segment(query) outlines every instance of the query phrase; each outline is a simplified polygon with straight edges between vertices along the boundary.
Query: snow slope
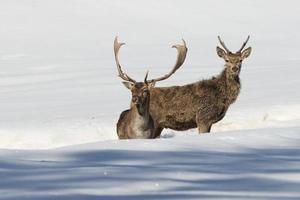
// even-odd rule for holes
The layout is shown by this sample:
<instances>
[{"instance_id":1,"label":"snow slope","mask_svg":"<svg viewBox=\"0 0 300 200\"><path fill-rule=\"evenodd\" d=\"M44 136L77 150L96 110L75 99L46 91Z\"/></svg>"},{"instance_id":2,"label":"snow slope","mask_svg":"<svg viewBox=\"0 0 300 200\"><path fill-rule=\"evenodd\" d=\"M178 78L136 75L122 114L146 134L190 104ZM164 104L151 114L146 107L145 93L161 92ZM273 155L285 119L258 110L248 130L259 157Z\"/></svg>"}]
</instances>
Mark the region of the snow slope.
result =
<instances>
[{"instance_id":1,"label":"snow slope","mask_svg":"<svg viewBox=\"0 0 300 200\"><path fill-rule=\"evenodd\" d=\"M153 199L161 200L168 199L276 199L299 199L300 195L300 141L299 128L284 128L280 129L255 130L201 135L201 137L181 134L177 137L152 140L113 141L88 144L44 151L30 150L15 151L11 150L1 151L0 157L6 157L0 163L1 170L0 175L0 199L11 200L18 199L27 200L46 200L51 199L76 200L91 199L116 200L134 199L138 200Z\"/></svg>"},{"instance_id":2,"label":"snow slope","mask_svg":"<svg viewBox=\"0 0 300 200\"><path fill-rule=\"evenodd\" d=\"M263 0L205 0L201 1L159 0L113 0L42 0L0 0L0 199L10 200L17 199L39 200L94 199L240 199L300 199L300 193L300 78L300 40L299 36L300 2L295 0L279 1ZM126 71L136 79L142 79L146 71L150 70L150 77L156 77L168 72L175 61L176 51L170 47L184 37L189 49L187 58L183 67L167 81L161 82L158 86L180 85L211 77L221 72L224 62L216 56L217 35L221 35L229 48L238 49L248 34L252 35L248 45L254 49L251 56L244 61L241 74L242 90L237 101L231 106L224 119L213 126L211 134L198 135L196 130L181 132L164 130L162 139L119 141L116 136L115 125L120 113L129 107L130 94L118 78L112 50L113 39L116 35L127 44L121 51L120 59Z\"/></svg>"}]
</instances>

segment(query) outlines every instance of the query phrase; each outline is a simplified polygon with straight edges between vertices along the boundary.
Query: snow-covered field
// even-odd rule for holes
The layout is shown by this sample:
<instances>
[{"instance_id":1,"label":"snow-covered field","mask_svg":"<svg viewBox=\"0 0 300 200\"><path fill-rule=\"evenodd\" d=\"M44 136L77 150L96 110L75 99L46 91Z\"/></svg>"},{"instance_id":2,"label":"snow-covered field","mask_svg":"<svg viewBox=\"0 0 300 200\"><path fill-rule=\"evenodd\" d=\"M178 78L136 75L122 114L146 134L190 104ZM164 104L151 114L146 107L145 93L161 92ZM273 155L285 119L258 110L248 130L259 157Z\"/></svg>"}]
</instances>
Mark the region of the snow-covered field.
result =
<instances>
[{"instance_id":1,"label":"snow-covered field","mask_svg":"<svg viewBox=\"0 0 300 200\"><path fill-rule=\"evenodd\" d=\"M300 2L295 0L279 1L263 0L214 0L192 1L166 0L162 1L130 0L42 0L0 0L0 199L10 200L15 199L41 200L126 199L250 199L300 199L300 193L300 35ZM224 62L216 56L217 35L221 35L229 48L238 49L249 33L251 37L248 45L253 47L252 55L244 61L241 74L242 90L237 102L231 106L225 118L213 127L211 134L198 135L196 130L181 132L164 130L162 139L117 141L115 125L120 113L129 107L130 94L118 78L112 50L113 40L116 35L127 44L121 51L120 58L125 70L136 79L142 79L146 71L150 71L150 77L156 77L168 72L175 61L176 51L170 47L184 38L189 49L185 65L169 79L157 86L180 85L211 77L221 72Z\"/></svg>"}]
</instances>

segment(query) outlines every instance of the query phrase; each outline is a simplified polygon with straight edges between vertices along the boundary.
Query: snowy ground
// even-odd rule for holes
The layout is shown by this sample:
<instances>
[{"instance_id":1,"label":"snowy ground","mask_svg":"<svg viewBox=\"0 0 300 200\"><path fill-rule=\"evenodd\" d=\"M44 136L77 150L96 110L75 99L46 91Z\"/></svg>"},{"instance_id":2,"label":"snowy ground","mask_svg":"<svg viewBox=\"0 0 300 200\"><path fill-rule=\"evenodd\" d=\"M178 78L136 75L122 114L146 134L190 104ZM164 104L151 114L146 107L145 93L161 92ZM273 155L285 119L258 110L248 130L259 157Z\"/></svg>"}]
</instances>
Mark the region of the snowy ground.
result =
<instances>
[{"instance_id":1,"label":"snowy ground","mask_svg":"<svg viewBox=\"0 0 300 200\"><path fill-rule=\"evenodd\" d=\"M201 136L181 135L174 138L166 138L155 140L115 141L95 143L45 151L27 150L17 151L1 150L1 165L0 199L10 200L15 199L29 200L54 199L81 200L85 199L122 200L134 199L138 200L145 199L153 200L174 199L265 199L299 199L300 193L300 138L299 134L300 128L276 129L221 133L213 136L208 134Z\"/></svg>"},{"instance_id":2,"label":"snowy ground","mask_svg":"<svg viewBox=\"0 0 300 200\"><path fill-rule=\"evenodd\" d=\"M160 1L132 0L88 0L23 0L0 0L0 199L48 199L212 199L300 199L300 78L300 40L299 36L300 10L300 1L220 0L189 1L169 0ZM187 59L183 67L167 81L161 82L157 86L180 85L217 75L222 69L223 61L216 56L217 35L221 35L227 45L234 50L238 49L248 34L252 35L248 44L254 48L251 57L244 61L241 75L242 91L236 103L231 106L225 118L213 127L212 134L198 135L195 130L184 132L165 130L161 139L149 140L116 141L115 125L120 113L129 106L130 94L118 78L112 50L113 39L116 35L127 44L121 51L120 59L128 73L137 79L142 79L149 68L151 78L167 73L175 61L176 51L170 47L184 37L189 49Z\"/></svg>"}]
</instances>

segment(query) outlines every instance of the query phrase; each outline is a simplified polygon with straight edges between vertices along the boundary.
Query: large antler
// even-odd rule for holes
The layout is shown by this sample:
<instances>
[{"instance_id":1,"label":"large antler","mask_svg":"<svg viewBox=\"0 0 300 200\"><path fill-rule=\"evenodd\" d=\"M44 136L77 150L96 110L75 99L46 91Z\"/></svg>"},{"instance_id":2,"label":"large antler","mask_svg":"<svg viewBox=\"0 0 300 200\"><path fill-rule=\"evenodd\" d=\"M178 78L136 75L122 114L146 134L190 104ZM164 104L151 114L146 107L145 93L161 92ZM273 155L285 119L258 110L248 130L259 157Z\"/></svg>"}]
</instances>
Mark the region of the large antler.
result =
<instances>
[{"instance_id":1,"label":"large antler","mask_svg":"<svg viewBox=\"0 0 300 200\"><path fill-rule=\"evenodd\" d=\"M218 36L218 39L221 45L226 51L227 53L231 53L231 51L226 47L225 43L221 40L220 36Z\"/></svg>"},{"instance_id":2,"label":"large antler","mask_svg":"<svg viewBox=\"0 0 300 200\"><path fill-rule=\"evenodd\" d=\"M171 46L173 47L171 48L176 48L177 50L177 59L175 64L171 71L167 74L161 77L155 79L149 80L147 81L150 82L155 82L167 79L168 78L178 70L184 62L186 57L187 51L188 50L186 46L186 42L182 39L183 43L183 45L179 44Z\"/></svg>"},{"instance_id":3,"label":"large antler","mask_svg":"<svg viewBox=\"0 0 300 200\"><path fill-rule=\"evenodd\" d=\"M250 37L249 34L246 40L243 44L241 48L239 48L241 49L236 52L239 53L240 53L246 45Z\"/></svg>"},{"instance_id":4,"label":"large antler","mask_svg":"<svg viewBox=\"0 0 300 200\"><path fill-rule=\"evenodd\" d=\"M116 35L114 42L114 48L115 60L116 62L119 75L122 79L126 81L135 83L136 81L130 77L125 73L122 70L121 66L119 62L118 55L120 47L126 43L120 43L118 42L118 38Z\"/></svg>"}]
</instances>

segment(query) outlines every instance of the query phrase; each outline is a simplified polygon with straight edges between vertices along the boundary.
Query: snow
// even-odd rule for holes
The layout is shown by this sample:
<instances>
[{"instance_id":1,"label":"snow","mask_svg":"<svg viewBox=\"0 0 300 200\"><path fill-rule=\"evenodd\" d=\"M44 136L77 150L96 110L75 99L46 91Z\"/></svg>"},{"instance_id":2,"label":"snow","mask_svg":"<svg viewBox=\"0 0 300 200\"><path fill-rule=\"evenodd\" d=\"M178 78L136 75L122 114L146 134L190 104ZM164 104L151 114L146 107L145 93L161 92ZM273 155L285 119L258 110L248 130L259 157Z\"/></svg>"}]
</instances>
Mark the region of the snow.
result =
<instances>
[{"instance_id":1,"label":"snow","mask_svg":"<svg viewBox=\"0 0 300 200\"><path fill-rule=\"evenodd\" d=\"M115 141L93 143L50 150L1 150L1 161L0 190L2 199L73 199L182 199L298 199L300 195L300 175L299 170L300 142L299 127L297 128L279 128L262 130L234 131L215 134L206 134L201 136L181 134L175 137L149 140Z\"/></svg>"},{"instance_id":2,"label":"snow","mask_svg":"<svg viewBox=\"0 0 300 200\"><path fill-rule=\"evenodd\" d=\"M42 1L30 0L21 1L3 0L0 4L0 192L0 199L64 199L211 199L300 199L300 125L300 67L300 40L299 36L300 6L299 1L219 0L190 1L168 0L161 1L131 0L124 1L92 0L46 0ZM230 49L238 49L249 33L251 37L248 44L253 50L249 58L244 61L241 75L242 89L237 101L231 106L224 119L213 126L211 134L198 135L196 130L181 132L164 130L162 138L153 140L118 141L115 126L121 112L129 107L130 94L118 78L112 48L114 36L119 35L120 41L127 43L120 51L120 60L126 71L133 77L141 80L148 69L151 77L156 77L168 72L175 61L176 51L170 47L184 38L189 49L185 65L169 79L156 86L180 85L211 77L221 72L223 61L216 56L217 34L221 36Z\"/></svg>"}]
</instances>

